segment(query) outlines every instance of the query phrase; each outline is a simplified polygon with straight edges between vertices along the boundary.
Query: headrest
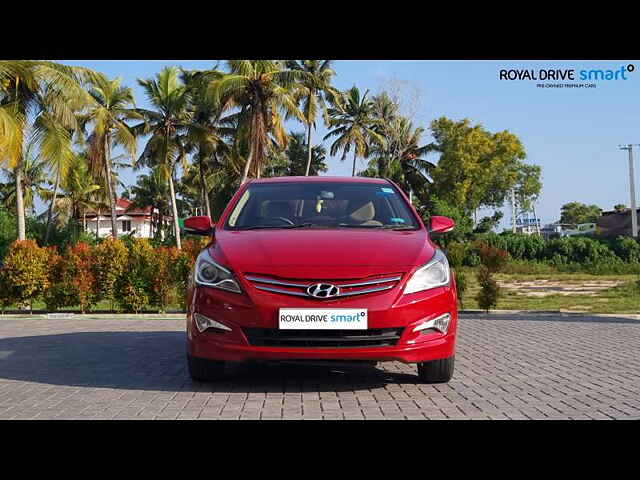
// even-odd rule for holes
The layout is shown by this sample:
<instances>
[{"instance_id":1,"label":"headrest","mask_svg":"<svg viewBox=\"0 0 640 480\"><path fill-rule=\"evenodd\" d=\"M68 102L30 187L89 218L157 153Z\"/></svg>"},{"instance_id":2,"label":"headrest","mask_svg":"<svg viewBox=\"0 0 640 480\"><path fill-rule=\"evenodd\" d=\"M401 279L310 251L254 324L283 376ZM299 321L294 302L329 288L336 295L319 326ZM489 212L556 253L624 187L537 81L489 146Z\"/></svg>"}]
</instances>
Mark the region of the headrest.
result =
<instances>
[{"instance_id":1,"label":"headrest","mask_svg":"<svg viewBox=\"0 0 640 480\"><path fill-rule=\"evenodd\" d=\"M352 208L356 208L349 214L349 218L355 221L355 222L362 223L370 221L374 218L375 214L375 209L373 204L371 200L367 201L357 201Z\"/></svg>"}]
</instances>

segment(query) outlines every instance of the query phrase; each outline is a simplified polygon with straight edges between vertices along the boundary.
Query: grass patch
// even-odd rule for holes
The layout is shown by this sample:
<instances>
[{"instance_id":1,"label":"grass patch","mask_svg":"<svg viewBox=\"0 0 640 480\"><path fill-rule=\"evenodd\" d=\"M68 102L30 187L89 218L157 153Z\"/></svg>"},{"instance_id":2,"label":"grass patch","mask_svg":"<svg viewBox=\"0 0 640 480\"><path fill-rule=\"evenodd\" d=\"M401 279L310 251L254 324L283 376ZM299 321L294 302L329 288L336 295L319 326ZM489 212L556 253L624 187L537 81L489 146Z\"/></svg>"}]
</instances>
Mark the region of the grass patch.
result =
<instances>
[{"instance_id":1,"label":"grass patch","mask_svg":"<svg viewBox=\"0 0 640 480\"><path fill-rule=\"evenodd\" d=\"M574 285L585 283L607 281L623 281L621 285L596 292L590 295L566 295L554 294L543 297L531 297L503 288L496 308L508 310L581 310L593 313L629 313L640 314L640 288L637 275L600 275L561 273L553 273L517 274L497 274L496 279L502 282L518 282L544 280ZM475 297L480 288L475 277L475 269L464 269L469 285L463 301L463 309L479 309Z\"/></svg>"},{"instance_id":2,"label":"grass patch","mask_svg":"<svg viewBox=\"0 0 640 480\"><path fill-rule=\"evenodd\" d=\"M99 311L118 313L134 313L125 311L116 309L112 311L112 305L110 301L103 300L94 305L86 311L86 314ZM50 311L50 313L63 312L81 313L80 306L72 306L63 308L57 311ZM33 302L33 311L47 311L46 305L43 301L37 300ZM181 308L179 304L172 304L167 308L167 312L181 311ZM16 305L12 305L3 310L6 311L17 311L19 310L28 314L29 310L22 310ZM148 308L138 313L162 313L156 308Z\"/></svg>"}]
</instances>

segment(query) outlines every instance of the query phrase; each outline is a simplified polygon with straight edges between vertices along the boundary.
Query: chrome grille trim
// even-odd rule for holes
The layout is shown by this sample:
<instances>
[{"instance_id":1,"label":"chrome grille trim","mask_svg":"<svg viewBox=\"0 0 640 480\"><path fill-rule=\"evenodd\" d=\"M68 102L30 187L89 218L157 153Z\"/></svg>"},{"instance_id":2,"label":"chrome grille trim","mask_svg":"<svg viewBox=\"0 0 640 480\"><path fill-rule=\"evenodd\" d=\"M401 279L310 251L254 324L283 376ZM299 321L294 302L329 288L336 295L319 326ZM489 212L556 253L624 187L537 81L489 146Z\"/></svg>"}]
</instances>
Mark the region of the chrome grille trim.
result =
<instances>
[{"instance_id":1,"label":"chrome grille trim","mask_svg":"<svg viewBox=\"0 0 640 480\"><path fill-rule=\"evenodd\" d=\"M332 297L330 298L343 297L357 295L376 292L381 291L387 290L392 288L396 285L388 285L390 286L385 286L372 288L356 291L342 293L338 294L336 297Z\"/></svg>"},{"instance_id":2,"label":"chrome grille trim","mask_svg":"<svg viewBox=\"0 0 640 480\"><path fill-rule=\"evenodd\" d=\"M284 290L276 288L256 285L253 286L257 289L258 289L270 292L285 294L292 295L307 297L312 298L307 293Z\"/></svg>"},{"instance_id":3,"label":"chrome grille trim","mask_svg":"<svg viewBox=\"0 0 640 480\"><path fill-rule=\"evenodd\" d=\"M377 292L387 290L392 288L396 285L389 285L387 286L377 287L356 291L341 293L335 296L329 298L335 298L351 296L364 294ZM272 287L263 286L259 285L254 285L255 288L265 291L276 293L313 298L306 293L280 289Z\"/></svg>"},{"instance_id":4,"label":"chrome grille trim","mask_svg":"<svg viewBox=\"0 0 640 480\"><path fill-rule=\"evenodd\" d=\"M341 287L353 287L370 285L395 281L399 281L401 279L401 275L396 277L381 278L369 281L349 284L336 284L336 286Z\"/></svg>"},{"instance_id":5,"label":"chrome grille trim","mask_svg":"<svg viewBox=\"0 0 640 480\"><path fill-rule=\"evenodd\" d=\"M246 276L247 280L263 283L278 285L294 287L307 288L310 284L299 284L295 283L285 282L274 280L258 277L250 276Z\"/></svg>"},{"instance_id":6,"label":"chrome grille trim","mask_svg":"<svg viewBox=\"0 0 640 480\"><path fill-rule=\"evenodd\" d=\"M313 282L305 284L286 282L253 276L246 276L247 280L262 283L292 287L307 288L317 282ZM395 282L400 280L402 276L397 276L395 277L391 277L381 278L363 282L346 284L334 283L337 287L342 288L364 286L390 282Z\"/></svg>"}]
</instances>

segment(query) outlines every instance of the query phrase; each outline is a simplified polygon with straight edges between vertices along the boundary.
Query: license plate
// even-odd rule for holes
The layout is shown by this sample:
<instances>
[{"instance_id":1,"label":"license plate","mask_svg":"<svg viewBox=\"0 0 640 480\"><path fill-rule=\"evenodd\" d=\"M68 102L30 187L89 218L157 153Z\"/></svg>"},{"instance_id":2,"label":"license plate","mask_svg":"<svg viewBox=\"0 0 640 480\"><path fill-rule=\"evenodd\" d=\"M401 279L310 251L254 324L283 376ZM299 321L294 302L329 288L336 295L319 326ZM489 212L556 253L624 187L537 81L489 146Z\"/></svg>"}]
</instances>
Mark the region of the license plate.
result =
<instances>
[{"instance_id":1,"label":"license plate","mask_svg":"<svg viewBox=\"0 0 640 480\"><path fill-rule=\"evenodd\" d=\"M341 329L358 330L366 330L368 327L368 320L367 309L349 309L345 308L323 309L309 308L295 309L281 308L279 311L279 329L293 329L297 330L310 329L343 330Z\"/></svg>"}]
</instances>

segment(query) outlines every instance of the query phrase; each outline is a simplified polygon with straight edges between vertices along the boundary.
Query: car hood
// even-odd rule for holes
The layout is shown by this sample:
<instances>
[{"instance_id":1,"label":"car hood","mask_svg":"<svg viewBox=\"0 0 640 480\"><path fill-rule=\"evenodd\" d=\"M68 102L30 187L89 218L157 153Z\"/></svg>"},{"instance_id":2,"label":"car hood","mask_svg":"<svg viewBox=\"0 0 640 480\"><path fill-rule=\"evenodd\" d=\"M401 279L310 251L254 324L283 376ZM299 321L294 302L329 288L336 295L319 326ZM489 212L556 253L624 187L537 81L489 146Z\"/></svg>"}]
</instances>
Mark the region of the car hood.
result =
<instances>
[{"instance_id":1,"label":"car hood","mask_svg":"<svg viewBox=\"0 0 640 480\"><path fill-rule=\"evenodd\" d=\"M235 271L246 273L263 273L296 278L327 276L334 278L350 278L385 273L408 271L412 267L426 263L433 255L435 250L424 230L415 231L323 229L230 231L224 230L216 233L212 254Z\"/></svg>"}]
</instances>

